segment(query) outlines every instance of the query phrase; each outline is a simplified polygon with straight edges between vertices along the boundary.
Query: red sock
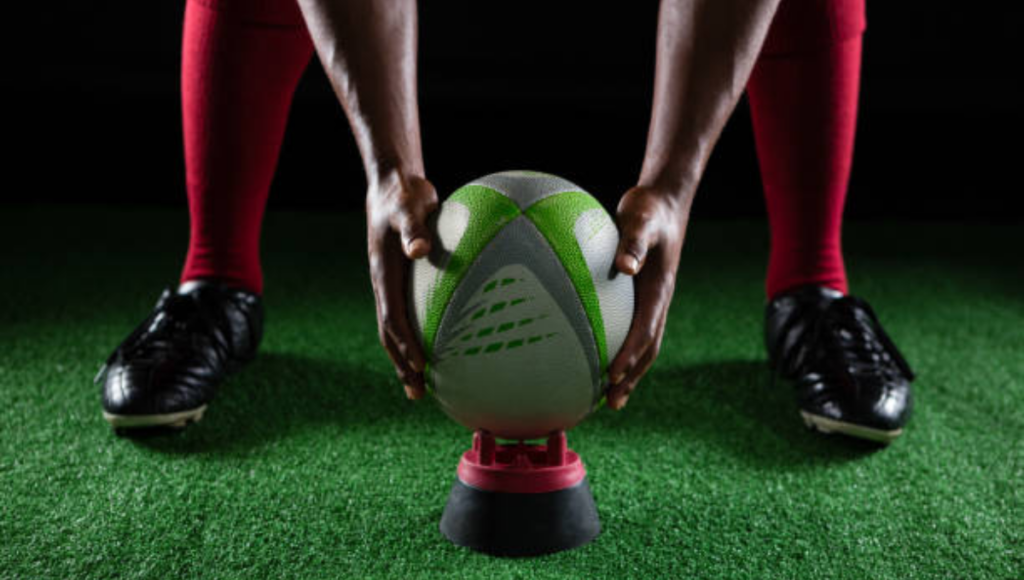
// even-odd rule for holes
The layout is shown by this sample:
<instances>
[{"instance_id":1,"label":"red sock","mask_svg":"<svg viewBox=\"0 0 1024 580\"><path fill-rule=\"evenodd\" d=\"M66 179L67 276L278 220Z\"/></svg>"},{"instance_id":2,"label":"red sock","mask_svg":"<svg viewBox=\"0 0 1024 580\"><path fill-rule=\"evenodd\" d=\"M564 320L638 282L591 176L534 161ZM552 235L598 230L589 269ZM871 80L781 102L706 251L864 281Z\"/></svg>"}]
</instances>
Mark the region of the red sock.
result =
<instances>
[{"instance_id":1,"label":"red sock","mask_svg":"<svg viewBox=\"0 0 1024 580\"><path fill-rule=\"evenodd\" d=\"M864 0L783 0L747 87L771 232L771 247L766 286L769 298L801 285L816 284L847 293L847 282L840 241L842 214L853 155L861 57L861 38L865 25Z\"/></svg>"},{"instance_id":2,"label":"red sock","mask_svg":"<svg viewBox=\"0 0 1024 580\"><path fill-rule=\"evenodd\" d=\"M314 50L295 0L189 0L186 7L182 52L182 104L187 184L191 223L190 243L181 281L211 278L258 293L262 292L262 274L259 258L259 236L265 205L285 129L287 115L294 90Z\"/></svg>"}]
</instances>

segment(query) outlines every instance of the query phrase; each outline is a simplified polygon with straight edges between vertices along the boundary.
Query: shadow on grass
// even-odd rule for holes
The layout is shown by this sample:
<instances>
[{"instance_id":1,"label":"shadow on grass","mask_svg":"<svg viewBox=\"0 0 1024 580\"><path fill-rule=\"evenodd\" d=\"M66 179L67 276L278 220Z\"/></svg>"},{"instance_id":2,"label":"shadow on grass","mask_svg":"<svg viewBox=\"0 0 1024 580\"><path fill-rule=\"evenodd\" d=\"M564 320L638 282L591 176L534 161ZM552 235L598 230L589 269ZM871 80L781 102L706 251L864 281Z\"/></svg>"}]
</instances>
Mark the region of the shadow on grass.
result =
<instances>
[{"instance_id":1,"label":"shadow on grass","mask_svg":"<svg viewBox=\"0 0 1024 580\"><path fill-rule=\"evenodd\" d=\"M824 435L807 429L799 414L790 384L780 379L773 382L765 361L731 360L687 366L667 366L660 363L648 377L649 383L638 392L624 413L599 412L592 420L608 428L622 431L659 430L671 437L677 436L702 440L735 458L756 468L775 470L792 470L809 469L862 458L882 449L878 444L837 435Z\"/></svg>"},{"instance_id":2,"label":"shadow on grass","mask_svg":"<svg viewBox=\"0 0 1024 580\"><path fill-rule=\"evenodd\" d=\"M879 449L878 445L838 436L825 436L806 430L799 416L789 384L778 380L773 386L764 362L739 360L684 366L658 365L625 413L600 412L586 421L589 428L608 429L620 432L654 431L703 440L735 458L759 468L786 470L809 468L861 458ZM395 384L381 384L379 374L339 361L268 352L227 382L203 420L182 432L154 432L132 436L135 443L159 452L201 454L213 457L245 456L266 445L309 429L338 429L338 433L396 423L448 421L437 414L425 413L405 402Z\"/></svg>"},{"instance_id":3,"label":"shadow on grass","mask_svg":"<svg viewBox=\"0 0 1024 580\"><path fill-rule=\"evenodd\" d=\"M243 370L227 381L201 421L183 430L153 430L126 434L136 444L164 453L207 454L213 456L232 456L247 455L259 448L312 427L343 430L409 420L415 406L405 402L396 383L381 380L381 375L362 366L352 367L340 361L269 352L265 352Z\"/></svg>"}]
</instances>

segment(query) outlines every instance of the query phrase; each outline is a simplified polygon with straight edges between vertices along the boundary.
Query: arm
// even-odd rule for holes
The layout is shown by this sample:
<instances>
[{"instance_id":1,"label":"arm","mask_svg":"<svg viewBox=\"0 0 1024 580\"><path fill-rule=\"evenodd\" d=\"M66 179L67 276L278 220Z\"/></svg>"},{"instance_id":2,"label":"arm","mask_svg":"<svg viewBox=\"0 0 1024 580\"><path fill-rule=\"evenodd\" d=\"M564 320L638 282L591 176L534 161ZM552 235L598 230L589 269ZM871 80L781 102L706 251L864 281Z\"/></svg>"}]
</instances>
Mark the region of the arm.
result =
<instances>
[{"instance_id":1,"label":"arm","mask_svg":"<svg viewBox=\"0 0 1024 580\"><path fill-rule=\"evenodd\" d=\"M417 25L416 0L383 1L298 0L318 54L334 90L346 112L362 156L367 180L368 251L371 277L376 299L379 337L389 355L410 398L420 398L424 392L422 372L426 359L409 323L406 305L406 277L410 260L428 255L431 243L425 217L437 208L437 194L424 176L416 88Z\"/></svg>"},{"instance_id":2,"label":"arm","mask_svg":"<svg viewBox=\"0 0 1024 580\"><path fill-rule=\"evenodd\" d=\"M676 272L693 198L708 159L722 129L744 89L780 0L661 0L657 39L657 58L653 108L644 161L639 182L622 197L617 214L622 235L615 264L623 272L636 277L637 307L634 321L624 345L609 367L608 403L614 409L621 409L645 372L657 357L675 284Z\"/></svg>"}]
</instances>

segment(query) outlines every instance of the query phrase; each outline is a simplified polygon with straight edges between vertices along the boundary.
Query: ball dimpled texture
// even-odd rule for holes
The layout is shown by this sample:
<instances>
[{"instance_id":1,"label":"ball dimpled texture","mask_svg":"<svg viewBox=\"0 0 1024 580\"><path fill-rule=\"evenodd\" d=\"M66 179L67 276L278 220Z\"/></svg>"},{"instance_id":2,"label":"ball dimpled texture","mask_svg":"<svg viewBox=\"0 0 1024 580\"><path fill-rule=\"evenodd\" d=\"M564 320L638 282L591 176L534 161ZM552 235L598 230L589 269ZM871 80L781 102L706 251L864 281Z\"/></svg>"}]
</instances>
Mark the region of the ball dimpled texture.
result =
<instances>
[{"instance_id":1,"label":"ball dimpled texture","mask_svg":"<svg viewBox=\"0 0 1024 580\"><path fill-rule=\"evenodd\" d=\"M429 256L413 262L410 279L410 318L428 357L427 383L446 414L470 429L483 429L505 439L531 439L573 427L597 406L607 382L606 369L621 347L633 318L634 290L631 278L614 270L614 258L619 236L613 220L596 199L569 181L544 173L517 171L487 175L455 191L432 217L433 248Z\"/></svg>"}]
</instances>

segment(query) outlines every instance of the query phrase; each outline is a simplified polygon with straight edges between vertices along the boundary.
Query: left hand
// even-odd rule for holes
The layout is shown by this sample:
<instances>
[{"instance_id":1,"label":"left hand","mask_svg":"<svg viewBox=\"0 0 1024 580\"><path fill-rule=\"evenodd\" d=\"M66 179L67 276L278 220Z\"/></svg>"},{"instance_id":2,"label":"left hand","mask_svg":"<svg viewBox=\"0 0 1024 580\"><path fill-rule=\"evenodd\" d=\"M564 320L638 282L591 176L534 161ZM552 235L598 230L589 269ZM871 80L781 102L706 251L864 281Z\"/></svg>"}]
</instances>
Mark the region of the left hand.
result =
<instances>
[{"instance_id":1,"label":"left hand","mask_svg":"<svg viewBox=\"0 0 1024 580\"><path fill-rule=\"evenodd\" d=\"M636 308L632 325L620 351L609 367L610 384L606 393L608 405L615 411L623 408L643 375L648 371L659 353L668 311L674 291L679 260L689 216L689 206L675 192L651 186L638 186L631 189L621 198L618 208L618 223L621 236L615 259L616 269L635 278Z\"/></svg>"}]
</instances>

